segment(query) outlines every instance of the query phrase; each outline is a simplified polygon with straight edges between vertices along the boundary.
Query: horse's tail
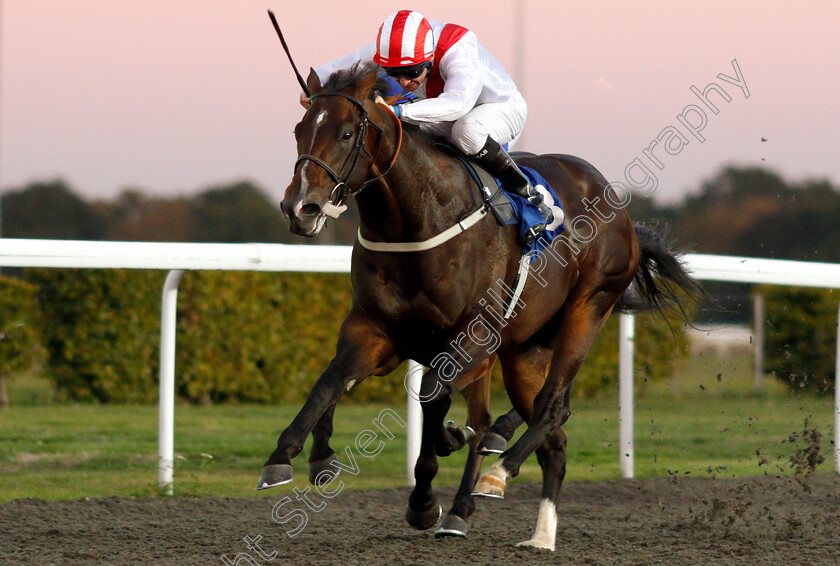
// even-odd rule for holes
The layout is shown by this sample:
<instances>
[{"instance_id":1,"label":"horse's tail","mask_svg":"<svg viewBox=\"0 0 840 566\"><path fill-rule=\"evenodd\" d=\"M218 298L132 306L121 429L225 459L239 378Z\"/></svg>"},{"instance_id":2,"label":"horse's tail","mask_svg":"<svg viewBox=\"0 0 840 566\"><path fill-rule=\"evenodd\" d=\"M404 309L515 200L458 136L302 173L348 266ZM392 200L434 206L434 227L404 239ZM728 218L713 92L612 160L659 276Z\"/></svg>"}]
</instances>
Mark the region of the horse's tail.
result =
<instances>
[{"instance_id":1,"label":"horse's tail","mask_svg":"<svg viewBox=\"0 0 840 566\"><path fill-rule=\"evenodd\" d=\"M687 271L683 262L678 254L671 250L665 234L661 235L650 226L639 223L633 223L641 253L640 264L632 285L625 292L615 307L619 312L636 312L653 310L662 314L677 311L686 322L690 322L690 317L683 306L686 300L697 303L703 294L702 287Z\"/></svg>"}]
</instances>

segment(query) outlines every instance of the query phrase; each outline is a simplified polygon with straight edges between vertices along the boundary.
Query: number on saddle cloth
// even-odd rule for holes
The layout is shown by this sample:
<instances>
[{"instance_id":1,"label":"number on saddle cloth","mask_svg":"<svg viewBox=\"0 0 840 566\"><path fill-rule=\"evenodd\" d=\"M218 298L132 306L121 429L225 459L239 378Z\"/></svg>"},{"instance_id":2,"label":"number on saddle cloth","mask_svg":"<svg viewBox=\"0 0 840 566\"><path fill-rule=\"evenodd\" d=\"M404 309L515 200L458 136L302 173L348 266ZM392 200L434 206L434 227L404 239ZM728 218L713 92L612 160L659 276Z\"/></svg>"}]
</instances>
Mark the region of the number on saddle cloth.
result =
<instances>
[{"instance_id":1,"label":"number on saddle cloth","mask_svg":"<svg viewBox=\"0 0 840 566\"><path fill-rule=\"evenodd\" d=\"M540 251L546 247L554 238L565 230L564 225L565 216L559 198L546 180L535 170L520 165L519 167L531 184L543 197L543 201L551 210L553 218L541 236L530 241L523 252ZM540 212L538 207L519 195L508 191L507 195L511 200L521 221L519 228L521 237L527 234L531 227L544 222L543 216ZM535 255L531 260L535 259Z\"/></svg>"}]
</instances>

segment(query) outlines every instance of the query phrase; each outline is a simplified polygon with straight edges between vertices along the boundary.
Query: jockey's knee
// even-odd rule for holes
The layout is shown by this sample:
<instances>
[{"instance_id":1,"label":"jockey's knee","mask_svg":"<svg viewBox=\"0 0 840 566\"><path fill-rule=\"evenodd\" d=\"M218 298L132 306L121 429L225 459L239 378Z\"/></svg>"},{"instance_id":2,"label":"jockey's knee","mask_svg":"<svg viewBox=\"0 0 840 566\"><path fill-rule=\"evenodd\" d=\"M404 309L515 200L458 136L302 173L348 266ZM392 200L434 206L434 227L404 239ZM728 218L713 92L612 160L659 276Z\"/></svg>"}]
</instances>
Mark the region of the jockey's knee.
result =
<instances>
[{"instance_id":1,"label":"jockey's knee","mask_svg":"<svg viewBox=\"0 0 840 566\"><path fill-rule=\"evenodd\" d=\"M484 146L489 135L487 130L480 122L469 116L465 116L454 123L451 133L452 142L462 151L468 155L474 155L480 151Z\"/></svg>"}]
</instances>

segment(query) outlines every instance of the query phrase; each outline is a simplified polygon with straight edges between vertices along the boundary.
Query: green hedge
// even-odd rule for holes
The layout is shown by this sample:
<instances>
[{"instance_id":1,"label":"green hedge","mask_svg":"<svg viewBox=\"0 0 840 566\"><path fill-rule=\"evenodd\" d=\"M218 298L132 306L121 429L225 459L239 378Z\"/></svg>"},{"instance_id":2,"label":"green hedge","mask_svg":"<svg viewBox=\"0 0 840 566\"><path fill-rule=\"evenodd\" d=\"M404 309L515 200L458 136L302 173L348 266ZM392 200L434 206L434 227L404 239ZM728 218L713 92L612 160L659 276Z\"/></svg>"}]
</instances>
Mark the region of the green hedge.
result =
<instances>
[{"instance_id":1,"label":"green hedge","mask_svg":"<svg viewBox=\"0 0 840 566\"><path fill-rule=\"evenodd\" d=\"M303 401L317 378L333 357L338 330L351 305L351 288L348 274L277 273L188 271L179 286L176 361L177 396L192 402L264 402ZM161 289L165 278L165 271L36 269L27 271L27 278L40 288L39 299L45 322L44 327L52 375L63 398L109 402L154 402L158 394ZM352 397L359 401L386 400L404 392L401 378L385 380L375 377L354 390Z\"/></svg>"},{"instance_id":2,"label":"green hedge","mask_svg":"<svg viewBox=\"0 0 840 566\"><path fill-rule=\"evenodd\" d=\"M352 293L349 274L277 273L187 271L179 287L176 362L176 395L191 402L303 402L314 382L333 357L339 327L350 308ZM27 272L27 279L38 286L50 366L60 395L66 399L152 403L158 398L160 307L164 271L35 269ZM673 362L685 351L681 333L674 335L660 320L647 325L643 314L637 327L636 350L637 372L641 379L668 378ZM610 319L577 379L575 389L578 394L589 396L605 387L614 388L617 375L617 319ZM358 401L400 402L405 399L403 365L390 376L370 378L352 391L351 398ZM501 379L495 379L495 390L503 390Z\"/></svg>"},{"instance_id":3,"label":"green hedge","mask_svg":"<svg viewBox=\"0 0 840 566\"><path fill-rule=\"evenodd\" d=\"M28 370L42 362L44 354L41 341L36 329L36 324L39 312L36 299L37 288L31 284L12 278L0 276L0 376L9 376L17 372Z\"/></svg>"},{"instance_id":4,"label":"green hedge","mask_svg":"<svg viewBox=\"0 0 840 566\"><path fill-rule=\"evenodd\" d=\"M119 270L73 270L39 269L26 271L27 279L39 287L38 297L43 316L45 337L51 372L61 397L84 400L147 402L153 400L157 394L160 292L163 278L160 272Z\"/></svg>"},{"instance_id":5,"label":"green hedge","mask_svg":"<svg viewBox=\"0 0 840 566\"><path fill-rule=\"evenodd\" d=\"M836 290L762 286L761 291L765 296L766 314L765 369L793 390L827 395L834 393L838 303L840 299L840 293Z\"/></svg>"},{"instance_id":6,"label":"green hedge","mask_svg":"<svg viewBox=\"0 0 840 566\"><path fill-rule=\"evenodd\" d=\"M688 342L684 329L684 323L675 316L669 315L665 317L651 312L636 314L634 342L634 380L641 385L650 381L668 380L672 375L675 364L688 356ZM583 397L591 397L603 391L618 391L618 375L619 321L618 316L612 316L601 330L594 346L574 382L574 390L577 395Z\"/></svg>"}]
</instances>

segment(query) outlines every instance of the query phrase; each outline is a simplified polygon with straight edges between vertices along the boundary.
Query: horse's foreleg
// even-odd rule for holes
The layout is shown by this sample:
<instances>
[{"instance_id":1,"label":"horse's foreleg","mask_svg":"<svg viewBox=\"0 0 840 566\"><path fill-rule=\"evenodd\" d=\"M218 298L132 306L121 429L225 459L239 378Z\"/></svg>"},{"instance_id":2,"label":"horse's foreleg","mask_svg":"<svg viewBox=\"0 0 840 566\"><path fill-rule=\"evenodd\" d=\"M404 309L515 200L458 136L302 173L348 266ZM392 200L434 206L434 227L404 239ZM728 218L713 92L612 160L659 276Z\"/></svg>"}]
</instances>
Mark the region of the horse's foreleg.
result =
<instances>
[{"instance_id":1,"label":"horse's foreleg","mask_svg":"<svg viewBox=\"0 0 840 566\"><path fill-rule=\"evenodd\" d=\"M420 452L415 467L415 486L409 498L409 502L406 512L406 519L412 527L426 529L432 527L440 516L441 510L432 489L432 481L438 470L437 455L445 456L470 442L475 446L474 435L465 437L465 430L444 425L444 420L451 404L454 387L464 386L477 376L484 364L492 365L492 361L487 361L487 352L482 352L480 346L473 344L467 347L469 363L459 369L458 377L444 379L435 368L431 368L423 375L420 396L423 413L422 435Z\"/></svg>"},{"instance_id":2,"label":"horse's foreleg","mask_svg":"<svg viewBox=\"0 0 840 566\"><path fill-rule=\"evenodd\" d=\"M424 530L434 526L441 514L441 508L432 489L432 481L438 471L437 450L441 435L446 433L442 423L451 404L452 392L452 384L441 380L437 372L429 369L422 377L420 396L422 402L423 420L420 452L415 467L415 486L410 495L405 517L407 522L416 529Z\"/></svg>"},{"instance_id":3,"label":"horse's foreleg","mask_svg":"<svg viewBox=\"0 0 840 566\"><path fill-rule=\"evenodd\" d=\"M478 440L491 423L490 406L490 397L491 375L496 356L494 354L472 372L470 376L465 376L464 381L456 381L456 388L460 388L467 405L467 426L471 427L477 436L470 444L469 451L462 478L451 508L442 521L435 533L436 537L452 536L465 538L467 531L467 518L474 512L475 504L472 495L472 490L478 477L483 458L477 451Z\"/></svg>"},{"instance_id":4,"label":"horse's foreleg","mask_svg":"<svg viewBox=\"0 0 840 566\"><path fill-rule=\"evenodd\" d=\"M287 483L292 479L291 459L298 455L302 449L305 439L329 409L334 408L335 403L355 385L370 375L381 375L389 373L400 363L394 354L391 342L361 312L353 309L344 322L340 332L335 356L324 373L317 380L304 405L293 421L281 434L277 442L277 447L265 464L262 475L258 483L258 489L264 489ZM327 426L331 431L331 415L327 415L321 434L328 433Z\"/></svg>"}]
</instances>

